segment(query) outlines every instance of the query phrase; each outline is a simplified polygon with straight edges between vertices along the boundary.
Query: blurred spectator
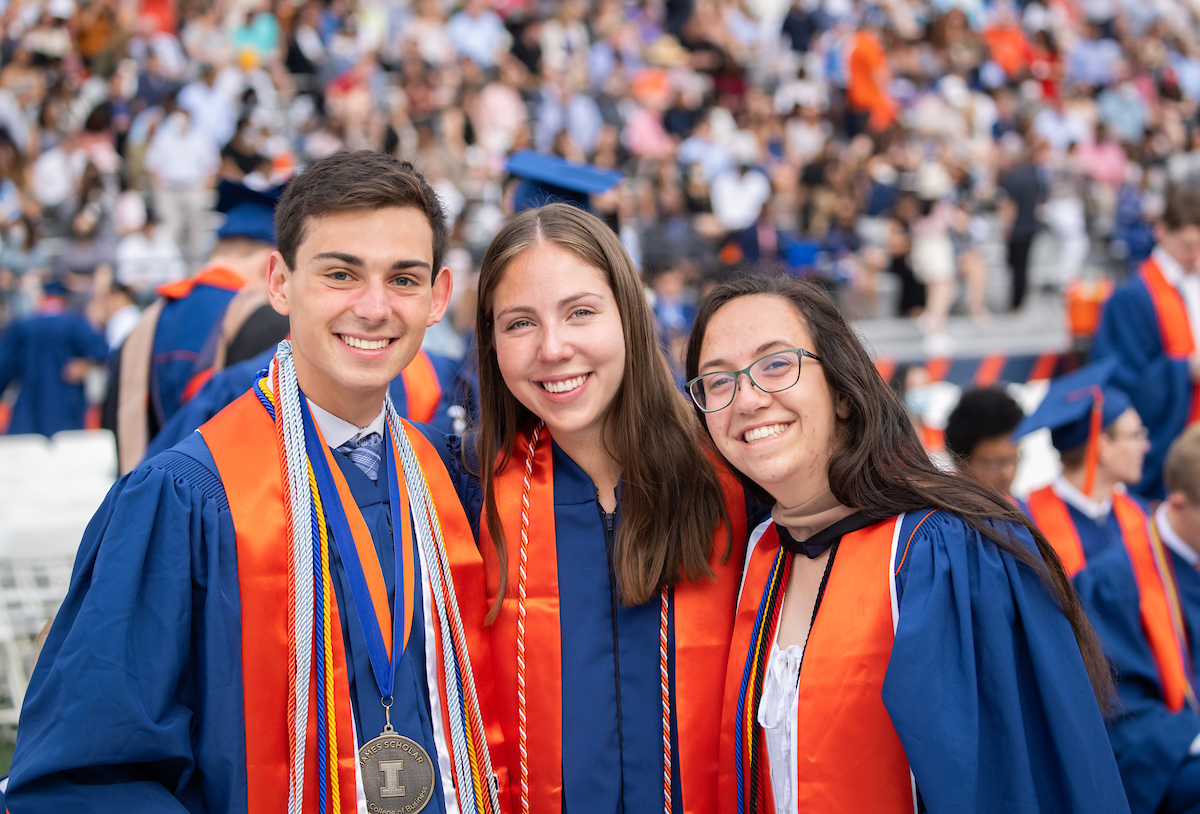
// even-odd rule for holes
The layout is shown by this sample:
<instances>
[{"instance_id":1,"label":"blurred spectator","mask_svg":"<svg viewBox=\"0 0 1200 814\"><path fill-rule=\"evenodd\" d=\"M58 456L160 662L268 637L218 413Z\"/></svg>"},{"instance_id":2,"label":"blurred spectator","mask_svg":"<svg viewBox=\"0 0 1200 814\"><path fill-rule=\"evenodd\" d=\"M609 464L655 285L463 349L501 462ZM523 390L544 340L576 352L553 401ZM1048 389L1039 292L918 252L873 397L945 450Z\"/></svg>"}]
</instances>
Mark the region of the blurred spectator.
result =
<instances>
[{"instance_id":1,"label":"blurred spectator","mask_svg":"<svg viewBox=\"0 0 1200 814\"><path fill-rule=\"evenodd\" d=\"M152 212L147 212L140 227L134 229L120 239L116 247L116 281L127 288L139 302L147 303L153 299L155 289L160 285L182 279L187 275L188 267L178 247L167 230L158 223Z\"/></svg>"},{"instance_id":2,"label":"blurred spectator","mask_svg":"<svg viewBox=\"0 0 1200 814\"><path fill-rule=\"evenodd\" d=\"M193 126L187 110L175 110L159 127L149 145L146 156L146 166L151 174L156 206L161 214L164 228L168 236L183 250L185 259L191 268L197 267L206 250L206 236L202 228L204 214L212 207L212 192L220 162L219 150L209 134Z\"/></svg>"},{"instance_id":3,"label":"blurred spectator","mask_svg":"<svg viewBox=\"0 0 1200 814\"><path fill-rule=\"evenodd\" d=\"M473 61L481 68L492 68L503 50L507 50L511 39L500 17L490 9L488 0L468 0L463 9L450 18L448 25L448 34L458 54Z\"/></svg>"},{"instance_id":4,"label":"blurred spectator","mask_svg":"<svg viewBox=\"0 0 1200 814\"><path fill-rule=\"evenodd\" d=\"M1045 189L1030 147L1015 158L1012 166L1000 179L999 188L1005 193L1000 205L1000 218L1006 233L1007 259L1012 276L1010 306L1013 311L1019 309L1024 301L1027 287L1030 250L1040 225L1037 215L1038 208L1045 195Z\"/></svg>"},{"instance_id":5,"label":"blurred spectator","mask_svg":"<svg viewBox=\"0 0 1200 814\"><path fill-rule=\"evenodd\" d=\"M180 90L176 99L177 106L189 114L192 128L205 134L218 147L224 146L234 135L237 124L237 110L233 100L226 88L218 84L216 71L211 65L203 65L198 80L190 83Z\"/></svg>"},{"instance_id":6,"label":"blurred spectator","mask_svg":"<svg viewBox=\"0 0 1200 814\"><path fill-rule=\"evenodd\" d=\"M48 285L34 315L14 322L0 337L0 395L12 384L21 385L7 432L14 433L38 433L48 436L63 430L83 429L86 406L82 382L91 368L105 361L109 347L86 319L66 308L67 288L59 281Z\"/></svg>"}]
</instances>

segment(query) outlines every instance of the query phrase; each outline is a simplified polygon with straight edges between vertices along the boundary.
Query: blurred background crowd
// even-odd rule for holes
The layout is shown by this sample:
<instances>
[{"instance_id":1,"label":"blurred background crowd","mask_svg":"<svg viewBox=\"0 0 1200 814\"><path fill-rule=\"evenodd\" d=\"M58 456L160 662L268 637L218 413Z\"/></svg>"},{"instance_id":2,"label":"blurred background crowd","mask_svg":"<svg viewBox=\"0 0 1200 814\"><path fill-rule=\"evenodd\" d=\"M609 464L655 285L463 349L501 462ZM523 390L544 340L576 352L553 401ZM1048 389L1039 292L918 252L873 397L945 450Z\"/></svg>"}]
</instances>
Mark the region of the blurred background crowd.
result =
<instances>
[{"instance_id":1,"label":"blurred background crowd","mask_svg":"<svg viewBox=\"0 0 1200 814\"><path fill-rule=\"evenodd\" d=\"M0 19L0 326L38 312L46 284L64 287L66 308L83 314L110 347L117 347L160 287L202 267L223 217L213 210L219 178L263 189L285 181L307 163L340 149L380 149L412 161L435 185L455 226L449 264L467 304L473 269L512 204L506 157L527 148L623 172L626 180L591 203L611 224L645 276L666 346L679 349L704 286L740 267L818 277L836 292L853 318L912 317L931 355L951 351L946 318L961 313L983 324L992 313L1021 309L1029 292L1062 291L1082 281L1123 277L1148 255L1167 183L1200 184L1200 51L1195 7L1184 0L1030 0L1026 3L935 0L559 0L6 0ZM472 308L461 306L429 340L438 352L462 356ZM1030 281L1031 248L1040 234L1052 236L1053 273Z\"/></svg>"}]
</instances>

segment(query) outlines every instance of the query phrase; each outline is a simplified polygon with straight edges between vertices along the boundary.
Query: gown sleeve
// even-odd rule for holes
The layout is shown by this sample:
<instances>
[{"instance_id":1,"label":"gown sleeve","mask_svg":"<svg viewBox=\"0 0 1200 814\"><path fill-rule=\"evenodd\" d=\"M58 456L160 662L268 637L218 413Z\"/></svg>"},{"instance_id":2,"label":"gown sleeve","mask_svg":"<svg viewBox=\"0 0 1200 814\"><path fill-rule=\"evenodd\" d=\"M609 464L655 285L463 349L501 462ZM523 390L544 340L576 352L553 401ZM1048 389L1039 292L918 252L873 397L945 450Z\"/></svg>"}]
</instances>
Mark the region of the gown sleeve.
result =
<instances>
[{"instance_id":1,"label":"gown sleeve","mask_svg":"<svg viewBox=\"0 0 1200 814\"><path fill-rule=\"evenodd\" d=\"M215 756L206 755L204 741L193 741L193 731L205 726L206 698L228 699L230 688L240 688L240 670L212 668L230 638L237 643L239 631L222 624L236 609L236 585L222 583L211 563L222 536L234 534L228 512L219 510L219 501L166 470L146 464L117 481L86 530L75 563L69 591L51 629L29 685L22 712L6 801L11 814L53 811L124 812L177 812L229 807L213 799L216 777L205 780L197 767ZM244 753L244 741L239 743L241 711L224 704L223 761L233 763ZM226 787L225 793L236 799L236 790Z\"/></svg>"},{"instance_id":2,"label":"gown sleeve","mask_svg":"<svg viewBox=\"0 0 1200 814\"><path fill-rule=\"evenodd\" d=\"M998 549L957 516L939 511L917 525L924 513L905 518L897 554L899 606L897 630L882 696L905 750L922 801L930 813L973 811L979 814L1029 814L1052 811L1062 814L1122 814L1129 812L1102 718L1070 625L1034 571ZM1020 526L1012 531L1025 546L1035 544Z\"/></svg>"},{"instance_id":3,"label":"gown sleeve","mask_svg":"<svg viewBox=\"0 0 1200 814\"><path fill-rule=\"evenodd\" d=\"M1075 577L1075 584L1087 614L1101 641L1105 654L1116 673L1118 694L1121 706L1109 724L1109 734L1132 811L1136 814L1153 814L1167 795L1177 771L1189 761L1189 748L1200 733L1200 716L1186 706L1178 712L1171 712L1165 704L1160 687L1158 670L1140 621L1138 588L1124 548L1114 548L1099 556Z\"/></svg>"}]
</instances>

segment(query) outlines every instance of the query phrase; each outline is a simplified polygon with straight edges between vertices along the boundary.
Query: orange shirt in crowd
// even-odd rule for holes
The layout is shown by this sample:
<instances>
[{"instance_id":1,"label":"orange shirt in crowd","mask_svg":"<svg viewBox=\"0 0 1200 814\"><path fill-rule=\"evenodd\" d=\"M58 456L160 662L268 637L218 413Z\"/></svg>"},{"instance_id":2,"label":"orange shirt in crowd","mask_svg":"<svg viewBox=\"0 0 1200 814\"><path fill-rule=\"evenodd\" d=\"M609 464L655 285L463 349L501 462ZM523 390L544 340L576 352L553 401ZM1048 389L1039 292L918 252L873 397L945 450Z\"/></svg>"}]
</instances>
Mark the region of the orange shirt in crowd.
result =
<instances>
[{"instance_id":1,"label":"orange shirt in crowd","mask_svg":"<svg viewBox=\"0 0 1200 814\"><path fill-rule=\"evenodd\" d=\"M895 106L887 91L890 72L884 50L877 37L866 31L858 31L855 36L848 60L847 100L853 109L870 112L869 128L877 132L886 129L895 119Z\"/></svg>"},{"instance_id":2,"label":"orange shirt in crowd","mask_svg":"<svg viewBox=\"0 0 1200 814\"><path fill-rule=\"evenodd\" d=\"M1029 62L1031 49L1030 44L1021 28L1016 25L1001 25L990 27L984 31L983 38L989 47L992 60L1000 66L1008 77L1012 78L1023 72Z\"/></svg>"}]
</instances>

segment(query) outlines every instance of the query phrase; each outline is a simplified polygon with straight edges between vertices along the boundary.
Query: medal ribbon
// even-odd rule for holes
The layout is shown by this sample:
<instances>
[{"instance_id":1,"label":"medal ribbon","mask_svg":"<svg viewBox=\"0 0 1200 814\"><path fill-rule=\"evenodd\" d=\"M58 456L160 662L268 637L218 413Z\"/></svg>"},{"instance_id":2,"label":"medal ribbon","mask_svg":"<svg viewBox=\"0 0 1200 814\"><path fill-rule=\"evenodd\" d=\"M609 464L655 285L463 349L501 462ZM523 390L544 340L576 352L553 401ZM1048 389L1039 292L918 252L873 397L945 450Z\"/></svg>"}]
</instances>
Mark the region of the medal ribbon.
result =
<instances>
[{"instance_id":1,"label":"medal ribbon","mask_svg":"<svg viewBox=\"0 0 1200 814\"><path fill-rule=\"evenodd\" d=\"M393 695L395 671L406 649L411 633L415 591L414 553L407 492L398 489L397 463L390 426L385 426L384 445L386 449L395 567L396 613L388 607L386 590L370 534L345 481L311 416L306 400L301 398L305 428L305 443L319 492L323 495L336 495L339 499L323 500L330 529L347 574L353 600L366 641L369 658L384 705L389 708ZM392 627L391 640L383 638L383 629ZM347 516L346 506L354 507L352 518Z\"/></svg>"}]
</instances>

